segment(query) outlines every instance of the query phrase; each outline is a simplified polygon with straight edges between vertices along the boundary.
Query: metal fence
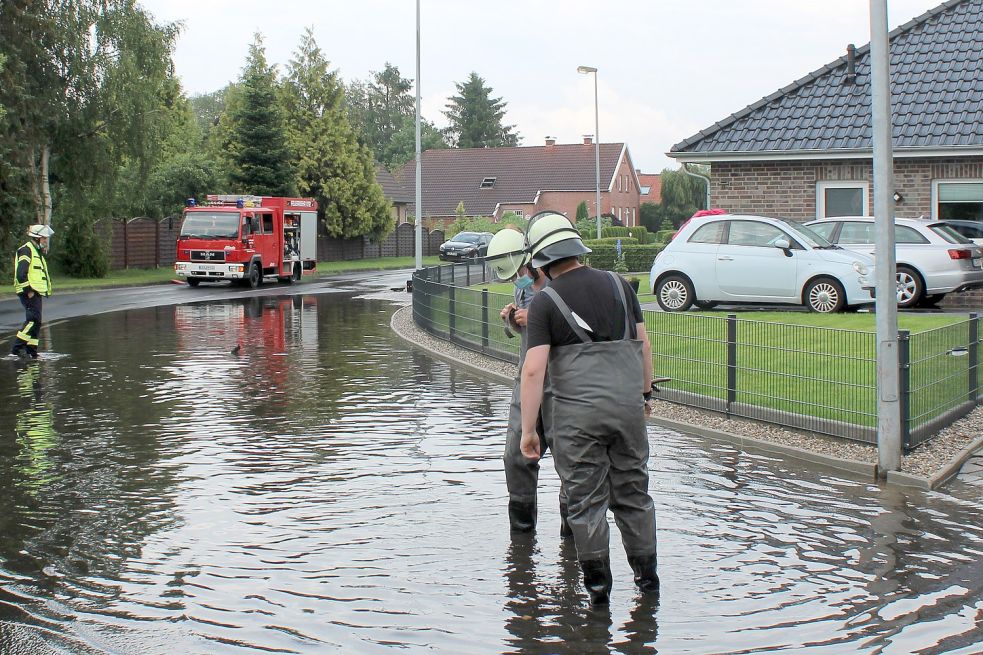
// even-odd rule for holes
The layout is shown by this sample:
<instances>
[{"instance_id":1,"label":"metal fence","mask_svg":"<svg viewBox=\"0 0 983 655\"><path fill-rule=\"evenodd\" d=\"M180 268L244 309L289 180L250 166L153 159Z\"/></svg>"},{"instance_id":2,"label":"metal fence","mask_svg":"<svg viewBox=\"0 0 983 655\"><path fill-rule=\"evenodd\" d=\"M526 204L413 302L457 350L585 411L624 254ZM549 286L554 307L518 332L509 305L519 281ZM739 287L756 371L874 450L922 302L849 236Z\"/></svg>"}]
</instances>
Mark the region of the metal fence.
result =
<instances>
[{"instance_id":1,"label":"metal fence","mask_svg":"<svg viewBox=\"0 0 983 655\"><path fill-rule=\"evenodd\" d=\"M652 347L655 374L673 379L662 387L660 397L667 401L872 444L877 442L877 384L876 333L754 320L734 314L642 312ZM902 446L907 452L973 409L981 399L978 375L980 337L978 315L970 314L968 319L944 327L916 333L901 330L898 336ZM438 266L417 271L413 278L413 311L416 324L433 335L504 361L518 362L518 338L507 339L498 312L512 300L512 295L469 286L489 281L484 265L479 263Z\"/></svg>"}]
</instances>

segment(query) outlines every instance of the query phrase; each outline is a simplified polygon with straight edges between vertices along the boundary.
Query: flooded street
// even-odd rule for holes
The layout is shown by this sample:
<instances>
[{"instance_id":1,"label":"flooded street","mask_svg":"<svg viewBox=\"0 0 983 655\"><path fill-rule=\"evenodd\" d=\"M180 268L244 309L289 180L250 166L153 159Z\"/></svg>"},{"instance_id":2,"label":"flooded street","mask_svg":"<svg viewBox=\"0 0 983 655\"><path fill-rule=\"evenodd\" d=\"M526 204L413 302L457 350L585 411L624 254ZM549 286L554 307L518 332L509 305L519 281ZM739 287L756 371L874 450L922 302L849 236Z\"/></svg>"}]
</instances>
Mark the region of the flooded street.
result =
<instances>
[{"instance_id":1,"label":"flooded street","mask_svg":"<svg viewBox=\"0 0 983 655\"><path fill-rule=\"evenodd\" d=\"M983 491L957 482L941 493L902 492L650 425L652 489L657 508L662 598L654 605L635 593L616 529L612 529L613 594L610 612L588 611L572 544L561 543L556 505L558 482L548 458L541 474L539 535L510 540L501 460L510 387L460 370L402 343L388 328L394 302L341 285L332 289L298 285L290 296L238 294L205 302L137 308L53 322L41 345L56 354L39 363L0 362L0 653L212 654L217 653L766 653L980 653L983 649Z\"/></svg>"}]
</instances>

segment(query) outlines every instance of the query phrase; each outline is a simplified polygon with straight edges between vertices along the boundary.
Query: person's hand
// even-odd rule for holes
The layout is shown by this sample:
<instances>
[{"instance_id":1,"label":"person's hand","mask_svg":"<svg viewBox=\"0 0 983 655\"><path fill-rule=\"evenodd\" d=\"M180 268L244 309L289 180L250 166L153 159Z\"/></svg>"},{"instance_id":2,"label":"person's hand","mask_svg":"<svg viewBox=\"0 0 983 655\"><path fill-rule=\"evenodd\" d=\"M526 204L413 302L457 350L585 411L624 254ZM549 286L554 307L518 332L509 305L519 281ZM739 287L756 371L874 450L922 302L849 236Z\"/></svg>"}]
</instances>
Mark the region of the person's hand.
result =
<instances>
[{"instance_id":1,"label":"person's hand","mask_svg":"<svg viewBox=\"0 0 983 655\"><path fill-rule=\"evenodd\" d=\"M528 309L517 309L514 315L514 319L515 323L519 326L526 326L527 322Z\"/></svg>"},{"instance_id":2,"label":"person's hand","mask_svg":"<svg viewBox=\"0 0 983 655\"><path fill-rule=\"evenodd\" d=\"M35 294L36 293L32 290L34 289L28 289L26 293L26 294L28 298L33 298Z\"/></svg>"},{"instance_id":3,"label":"person's hand","mask_svg":"<svg viewBox=\"0 0 983 655\"><path fill-rule=\"evenodd\" d=\"M500 314L500 318L504 320L508 317L509 313L515 309L514 303L510 303L501 310Z\"/></svg>"},{"instance_id":4,"label":"person's hand","mask_svg":"<svg viewBox=\"0 0 983 655\"><path fill-rule=\"evenodd\" d=\"M540 440L539 436L535 431L529 432L524 431L520 441L520 450L523 455L530 460L537 461L540 457Z\"/></svg>"},{"instance_id":5,"label":"person's hand","mask_svg":"<svg viewBox=\"0 0 983 655\"><path fill-rule=\"evenodd\" d=\"M651 416L653 410L654 404L654 399L644 400L644 416L647 418Z\"/></svg>"}]
</instances>

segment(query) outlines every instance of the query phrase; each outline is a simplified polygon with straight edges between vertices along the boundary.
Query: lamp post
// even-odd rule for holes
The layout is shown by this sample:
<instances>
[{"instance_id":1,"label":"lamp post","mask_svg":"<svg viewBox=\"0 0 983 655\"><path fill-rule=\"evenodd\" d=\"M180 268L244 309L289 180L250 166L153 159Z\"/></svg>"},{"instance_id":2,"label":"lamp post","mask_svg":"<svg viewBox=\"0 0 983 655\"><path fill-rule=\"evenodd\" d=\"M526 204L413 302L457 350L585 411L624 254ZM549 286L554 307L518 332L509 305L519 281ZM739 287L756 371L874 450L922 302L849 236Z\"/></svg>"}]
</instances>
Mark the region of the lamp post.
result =
<instances>
[{"instance_id":1,"label":"lamp post","mask_svg":"<svg viewBox=\"0 0 983 655\"><path fill-rule=\"evenodd\" d=\"M579 66L577 69L578 73L585 74L593 74L594 78L595 119L595 132L594 136L595 148L596 197L596 219L597 239L601 239L601 208L600 191L599 136L598 97L597 86L597 68L588 66Z\"/></svg>"}]
</instances>

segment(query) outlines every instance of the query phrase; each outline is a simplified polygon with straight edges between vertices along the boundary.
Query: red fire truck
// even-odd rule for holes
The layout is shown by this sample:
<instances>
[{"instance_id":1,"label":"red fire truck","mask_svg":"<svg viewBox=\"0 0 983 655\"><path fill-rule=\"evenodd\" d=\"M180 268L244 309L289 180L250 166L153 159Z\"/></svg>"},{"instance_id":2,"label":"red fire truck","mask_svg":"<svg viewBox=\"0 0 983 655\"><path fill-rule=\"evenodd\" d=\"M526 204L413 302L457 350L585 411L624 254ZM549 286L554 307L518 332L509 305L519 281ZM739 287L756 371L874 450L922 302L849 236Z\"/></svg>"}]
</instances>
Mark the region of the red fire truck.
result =
<instances>
[{"instance_id":1,"label":"red fire truck","mask_svg":"<svg viewBox=\"0 0 983 655\"><path fill-rule=\"evenodd\" d=\"M275 278L281 282L290 283L301 278L302 274L313 272L316 266L316 244L317 202L310 198L265 197L245 195L209 195L201 206L193 199L188 199L177 247L174 268L177 276L185 278L190 286L195 287L201 282L223 281L227 280L256 288L267 278Z\"/></svg>"}]
</instances>

